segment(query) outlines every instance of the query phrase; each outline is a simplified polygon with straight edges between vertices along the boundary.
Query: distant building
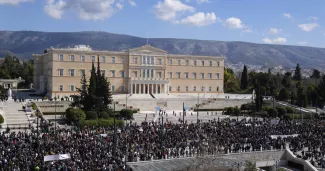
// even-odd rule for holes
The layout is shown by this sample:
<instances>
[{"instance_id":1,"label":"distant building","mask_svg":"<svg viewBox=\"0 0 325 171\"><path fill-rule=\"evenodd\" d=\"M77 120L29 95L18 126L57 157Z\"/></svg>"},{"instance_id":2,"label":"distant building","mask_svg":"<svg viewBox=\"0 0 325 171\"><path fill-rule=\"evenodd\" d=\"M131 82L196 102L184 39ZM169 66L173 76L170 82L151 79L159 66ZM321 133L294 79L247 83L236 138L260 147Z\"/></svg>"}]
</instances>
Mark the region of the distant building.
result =
<instances>
[{"instance_id":1,"label":"distant building","mask_svg":"<svg viewBox=\"0 0 325 171\"><path fill-rule=\"evenodd\" d=\"M60 97L77 94L76 88L80 87L80 80L84 73L89 80L92 63L97 67L98 55L99 57L100 67L101 71L111 83L111 89L114 94L149 94L188 93L198 93L202 92L213 93L223 93L224 88L223 84L224 72L224 58L215 56L203 56L181 55L168 54L166 51L147 45L138 48L121 51L102 51L92 50L90 46L80 45L73 48L60 49L54 48L47 49L44 54L34 54L34 81L33 86L39 92L47 92L49 97L53 97L55 92Z\"/></svg>"}]
</instances>

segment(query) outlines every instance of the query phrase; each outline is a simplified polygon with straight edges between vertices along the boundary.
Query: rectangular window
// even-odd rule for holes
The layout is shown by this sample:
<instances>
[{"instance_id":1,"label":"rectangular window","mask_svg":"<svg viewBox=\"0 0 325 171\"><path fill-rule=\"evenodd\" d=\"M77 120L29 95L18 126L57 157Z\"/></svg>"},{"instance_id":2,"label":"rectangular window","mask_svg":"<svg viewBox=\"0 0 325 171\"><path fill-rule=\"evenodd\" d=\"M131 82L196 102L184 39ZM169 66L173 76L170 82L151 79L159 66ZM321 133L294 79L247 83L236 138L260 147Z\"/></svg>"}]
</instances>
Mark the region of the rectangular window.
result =
<instances>
[{"instance_id":1,"label":"rectangular window","mask_svg":"<svg viewBox=\"0 0 325 171\"><path fill-rule=\"evenodd\" d=\"M115 57L112 57L112 63L115 63Z\"/></svg>"},{"instance_id":2,"label":"rectangular window","mask_svg":"<svg viewBox=\"0 0 325 171\"><path fill-rule=\"evenodd\" d=\"M59 56L59 61L63 61L64 60L64 56L65 55L61 54Z\"/></svg>"},{"instance_id":3,"label":"rectangular window","mask_svg":"<svg viewBox=\"0 0 325 171\"><path fill-rule=\"evenodd\" d=\"M197 61L195 59L194 61L194 66L198 65L197 64Z\"/></svg>"},{"instance_id":4,"label":"rectangular window","mask_svg":"<svg viewBox=\"0 0 325 171\"><path fill-rule=\"evenodd\" d=\"M204 91L205 87L203 85L201 88L202 93Z\"/></svg>"},{"instance_id":5,"label":"rectangular window","mask_svg":"<svg viewBox=\"0 0 325 171\"><path fill-rule=\"evenodd\" d=\"M181 73L179 72L177 72L177 78L180 79L180 77Z\"/></svg>"},{"instance_id":6,"label":"rectangular window","mask_svg":"<svg viewBox=\"0 0 325 171\"><path fill-rule=\"evenodd\" d=\"M125 72L123 71L121 71L121 77L124 78L125 74Z\"/></svg>"},{"instance_id":7,"label":"rectangular window","mask_svg":"<svg viewBox=\"0 0 325 171\"><path fill-rule=\"evenodd\" d=\"M220 66L220 62L218 60L217 64L218 68Z\"/></svg>"},{"instance_id":8,"label":"rectangular window","mask_svg":"<svg viewBox=\"0 0 325 171\"><path fill-rule=\"evenodd\" d=\"M194 93L196 90L196 86L194 86L193 89Z\"/></svg>"},{"instance_id":9,"label":"rectangular window","mask_svg":"<svg viewBox=\"0 0 325 171\"><path fill-rule=\"evenodd\" d=\"M212 61L209 61L209 66L212 66Z\"/></svg>"},{"instance_id":10,"label":"rectangular window","mask_svg":"<svg viewBox=\"0 0 325 171\"><path fill-rule=\"evenodd\" d=\"M212 73L208 73L209 77L209 79L212 79Z\"/></svg>"},{"instance_id":11,"label":"rectangular window","mask_svg":"<svg viewBox=\"0 0 325 171\"><path fill-rule=\"evenodd\" d=\"M217 88L217 92L219 92L219 85Z\"/></svg>"},{"instance_id":12,"label":"rectangular window","mask_svg":"<svg viewBox=\"0 0 325 171\"><path fill-rule=\"evenodd\" d=\"M189 60L186 60L186 65L189 65Z\"/></svg>"},{"instance_id":13,"label":"rectangular window","mask_svg":"<svg viewBox=\"0 0 325 171\"><path fill-rule=\"evenodd\" d=\"M138 75L137 71L134 71L134 77L138 77Z\"/></svg>"},{"instance_id":14,"label":"rectangular window","mask_svg":"<svg viewBox=\"0 0 325 171\"><path fill-rule=\"evenodd\" d=\"M92 62L95 62L96 57L94 56L92 56Z\"/></svg>"},{"instance_id":15,"label":"rectangular window","mask_svg":"<svg viewBox=\"0 0 325 171\"><path fill-rule=\"evenodd\" d=\"M151 64L154 64L154 56L151 56Z\"/></svg>"},{"instance_id":16,"label":"rectangular window","mask_svg":"<svg viewBox=\"0 0 325 171\"><path fill-rule=\"evenodd\" d=\"M173 62L171 58L169 61L170 66L171 65L172 65Z\"/></svg>"},{"instance_id":17,"label":"rectangular window","mask_svg":"<svg viewBox=\"0 0 325 171\"><path fill-rule=\"evenodd\" d=\"M162 73L160 72L156 73L158 74L158 78L162 78Z\"/></svg>"},{"instance_id":18,"label":"rectangular window","mask_svg":"<svg viewBox=\"0 0 325 171\"><path fill-rule=\"evenodd\" d=\"M85 62L85 56L81 56L81 62Z\"/></svg>"},{"instance_id":19,"label":"rectangular window","mask_svg":"<svg viewBox=\"0 0 325 171\"><path fill-rule=\"evenodd\" d=\"M154 72L154 70L151 70L151 78L153 78Z\"/></svg>"},{"instance_id":20,"label":"rectangular window","mask_svg":"<svg viewBox=\"0 0 325 171\"><path fill-rule=\"evenodd\" d=\"M211 93L211 87L210 85L209 90Z\"/></svg>"},{"instance_id":21,"label":"rectangular window","mask_svg":"<svg viewBox=\"0 0 325 171\"><path fill-rule=\"evenodd\" d=\"M204 66L204 61L202 61L202 66Z\"/></svg>"},{"instance_id":22,"label":"rectangular window","mask_svg":"<svg viewBox=\"0 0 325 171\"><path fill-rule=\"evenodd\" d=\"M74 55L70 55L70 61L75 61L75 59Z\"/></svg>"},{"instance_id":23,"label":"rectangular window","mask_svg":"<svg viewBox=\"0 0 325 171\"><path fill-rule=\"evenodd\" d=\"M145 56L142 56L142 64L146 64L146 60Z\"/></svg>"},{"instance_id":24,"label":"rectangular window","mask_svg":"<svg viewBox=\"0 0 325 171\"><path fill-rule=\"evenodd\" d=\"M82 69L80 71L80 76L84 76L85 75L85 71L86 70Z\"/></svg>"},{"instance_id":25,"label":"rectangular window","mask_svg":"<svg viewBox=\"0 0 325 171\"><path fill-rule=\"evenodd\" d=\"M150 75L150 70L148 68L147 73L147 77L148 79L150 77L149 73Z\"/></svg>"},{"instance_id":26,"label":"rectangular window","mask_svg":"<svg viewBox=\"0 0 325 171\"><path fill-rule=\"evenodd\" d=\"M104 56L101 57L101 62L105 63L106 61L106 57Z\"/></svg>"},{"instance_id":27,"label":"rectangular window","mask_svg":"<svg viewBox=\"0 0 325 171\"><path fill-rule=\"evenodd\" d=\"M220 74L218 72L216 75L216 79L220 79Z\"/></svg>"},{"instance_id":28,"label":"rectangular window","mask_svg":"<svg viewBox=\"0 0 325 171\"><path fill-rule=\"evenodd\" d=\"M59 91L62 91L60 92L64 91L63 86L64 85L60 85L59 87Z\"/></svg>"},{"instance_id":29,"label":"rectangular window","mask_svg":"<svg viewBox=\"0 0 325 171\"><path fill-rule=\"evenodd\" d=\"M115 90L115 86L111 86L112 88L111 87L113 93Z\"/></svg>"},{"instance_id":30,"label":"rectangular window","mask_svg":"<svg viewBox=\"0 0 325 171\"><path fill-rule=\"evenodd\" d=\"M188 92L188 86L186 86L186 92Z\"/></svg>"},{"instance_id":31,"label":"rectangular window","mask_svg":"<svg viewBox=\"0 0 325 171\"><path fill-rule=\"evenodd\" d=\"M133 58L133 63L136 64L137 64L137 62L138 58L136 57Z\"/></svg>"},{"instance_id":32,"label":"rectangular window","mask_svg":"<svg viewBox=\"0 0 325 171\"><path fill-rule=\"evenodd\" d=\"M70 69L69 71L69 75L72 76L74 76L74 72L75 70L74 69Z\"/></svg>"},{"instance_id":33,"label":"rectangular window","mask_svg":"<svg viewBox=\"0 0 325 171\"><path fill-rule=\"evenodd\" d=\"M172 86L169 86L169 90L171 93L172 89Z\"/></svg>"},{"instance_id":34,"label":"rectangular window","mask_svg":"<svg viewBox=\"0 0 325 171\"><path fill-rule=\"evenodd\" d=\"M58 72L59 76L64 76L64 69L59 69L59 74Z\"/></svg>"},{"instance_id":35,"label":"rectangular window","mask_svg":"<svg viewBox=\"0 0 325 171\"><path fill-rule=\"evenodd\" d=\"M196 79L197 79L197 74L195 73L193 73L193 78Z\"/></svg>"},{"instance_id":36,"label":"rectangular window","mask_svg":"<svg viewBox=\"0 0 325 171\"><path fill-rule=\"evenodd\" d=\"M177 91L180 91L180 86L178 86L177 89Z\"/></svg>"},{"instance_id":37,"label":"rectangular window","mask_svg":"<svg viewBox=\"0 0 325 171\"><path fill-rule=\"evenodd\" d=\"M201 73L201 78L204 79L204 73Z\"/></svg>"},{"instance_id":38,"label":"rectangular window","mask_svg":"<svg viewBox=\"0 0 325 171\"><path fill-rule=\"evenodd\" d=\"M75 86L74 85L70 85L70 91L75 91Z\"/></svg>"},{"instance_id":39,"label":"rectangular window","mask_svg":"<svg viewBox=\"0 0 325 171\"><path fill-rule=\"evenodd\" d=\"M169 72L169 78L172 78L172 72Z\"/></svg>"},{"instance_id":40,"label":"rectangular window","mask_svg":"<svg viewBox=\"0 0 325 171\"><path fill-rule=\"evenodd\" d=\"M120 89L121 92L124 92L124 86L121 86Z\"/></svg>"},{"instance_id":41,"label":"rectangular window","mask_svg":"<svg viewBox=\"0 0 325 171\"><path fill-rule=\"evenodd\" d=\"M105 70L101 70L101 75L105 77L107 76L104 74L106 74Z\"/></svg>"},{"instance_id":42,"label":"rectangular window","mask_svg":"<svg viewBox=\"0 0 325 171\"><path fill-rule=\"evenodd\" d=\"M144 68L142 71L142 77L145 78L145 75L146 73Z\"/></svg>"},{"instance_id":43,"label":"rectangular window","mask_svg":"<svg viewBox=\"0 0 325 171\"><path fill-rule=\"evenodd\" d=\"M157 60L159 61L159 65L162 65L162 59L160 58Z\"/></svg>"},{"instance_id":44,"label":"rectangular window","mask_svg":"<svg viewBox=\"0 0 325 171\"><path fill-rule=\"evenodd\" d=\"M178 65L181 65L181 60L178 60Z\"/></svg>"},{"instance_id":45,"label":"rectangular window","mask_svg":"<svg viewBox=\"0 0 325 171\"><path fill-rule=\"evenodd\" d=\"M124 64L125 58L123 57L121 57L121 63Z\"/></svg>"},{"instance_id":46,"label":"rectangular window","mask_svg":"<svg viewBox=\"0 0 325 171\"><path fill-rule=\"evenodd\" d=\"M185 78L188 79L188 73L185 73Z\"/></svg>"},{"instance_id":47,"label":"rectangular window","mask_svg":"<svg viewBox=\"0 0 325 171\"><path fill-rule=\"evenodd\" d=\"M112 70L111 73L111 77L115 77L115 70Z\"/></svg>"}]
</instances>

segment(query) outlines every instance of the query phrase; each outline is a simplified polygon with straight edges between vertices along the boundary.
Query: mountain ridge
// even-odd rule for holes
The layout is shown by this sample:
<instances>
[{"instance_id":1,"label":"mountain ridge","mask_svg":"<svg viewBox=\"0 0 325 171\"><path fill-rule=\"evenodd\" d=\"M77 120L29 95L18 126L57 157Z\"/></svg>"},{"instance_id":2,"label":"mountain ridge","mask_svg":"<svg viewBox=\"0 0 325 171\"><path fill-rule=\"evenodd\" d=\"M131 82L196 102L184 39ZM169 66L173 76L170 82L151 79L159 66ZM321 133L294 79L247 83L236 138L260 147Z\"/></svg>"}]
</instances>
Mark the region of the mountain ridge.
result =
<instances>
[{"instance_id":1,"label":"mountain ridge","mask_svg":"<svg viewBox=\"0 0 325 171\"><path fill-rule=\"evenodd\" d=\"M293 67L299 62L303 68L325 68L325 48L310 47L304 46L285 45L263 44L239 41L227 41L207 40L168 38L149 38L148 40L150 45L167 51L168 53L175 54L200 55L225 56L226 62L234 64L243 63L253 65L260 65L270 67L278 66ZM44 50L51 47L64 48L82 44L89 45L94 49L99 50L124 50L139 47L147 44L147 39L141 37L98 31L66 32L51 32L29 31L0 31L0 55L4 56L8 51L23 59L30 59L34 53L43 53Z\"/></svg>"}]
</instances>

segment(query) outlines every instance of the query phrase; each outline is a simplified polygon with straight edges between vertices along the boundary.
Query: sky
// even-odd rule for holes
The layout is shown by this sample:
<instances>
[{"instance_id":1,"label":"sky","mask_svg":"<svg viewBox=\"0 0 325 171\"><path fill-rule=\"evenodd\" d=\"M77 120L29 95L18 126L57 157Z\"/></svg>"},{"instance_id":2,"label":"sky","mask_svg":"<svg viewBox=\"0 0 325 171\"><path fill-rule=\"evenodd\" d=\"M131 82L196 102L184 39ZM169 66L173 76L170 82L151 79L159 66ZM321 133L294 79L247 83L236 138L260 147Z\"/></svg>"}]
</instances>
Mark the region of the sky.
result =
<instances>
[{"instance_id":1,"label":"sky","mask_svg":"<svg viewBox=\"0 0 325 171\"><path fill-rule=\"evenodd\" d=\"M295 45L321 47L325 47L325 29L323 25L325 24L325 0L268 0L0 0L0 30L25 30L55 32L100 31L144 37L155 38L179 38L209 40L232 41L241 41L257 43Z\"/></svg>"}]
</instances>

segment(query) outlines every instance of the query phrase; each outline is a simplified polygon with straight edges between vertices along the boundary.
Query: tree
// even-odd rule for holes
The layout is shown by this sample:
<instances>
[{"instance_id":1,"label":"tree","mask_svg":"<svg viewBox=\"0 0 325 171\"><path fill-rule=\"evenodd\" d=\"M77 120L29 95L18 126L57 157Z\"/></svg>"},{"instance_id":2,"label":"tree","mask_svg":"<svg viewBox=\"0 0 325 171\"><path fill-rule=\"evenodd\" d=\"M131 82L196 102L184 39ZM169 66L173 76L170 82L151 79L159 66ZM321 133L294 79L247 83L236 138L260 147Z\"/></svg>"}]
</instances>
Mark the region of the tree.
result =
<instances>
[{"instance_id":1,"label":"tree","mask_svg":"<svg viewBox=\"0 0 325 171\"><path fill-rule=\"evenodd\" d=\"M240 88L243 89L247 89L248 87L248 71L246 65L244 65L243 72L242 71L241 81Z\"/></svg>"},{"instance_id":2,"label":"tree","mask_svg":"<svg viewBox=\"0 0 325 171\"><path fill-rule=\"evenodd\" d=\"M291 77L291 73L289 72L288 72L283 76L282 80L281 84L283 84L281 85L287 88L290 88L292 85Z\"/></svg>"},{"instance_id":3,"label":"tree","mask_svg":"<svg viewBox=\"0 0 325 171\"><path fill-rule=\"evenodd\" d=\"M301 69L299 64L297 64L293 78L293 79L297 81L301 81L302 80Z\"/></svg>"},{"instance_id":4,"label":"tree","mask_svg":"<svg viewBox=\"0 0 325 171\"><path fill-rule=\"evenodd\" d=\"M0 124L4 123L4 119L2 115L0 113Z\"/></svg>"},{"instance_id":5,"label":"tree","mask_svg":"<svg viewBox=\"0 0 325 171\"><path fill-rule=\"evenodd\" d=\"M82 120L86 119L86 115L84 111L80 109L71 108L67 108L69 109L66 109L66 117L69 121L73 122L74 121L78 121L79 119L79 114L80 116L80 120Z\"/></svg>"},{"instance_id":6,"label":"tree","mask_svg":"<svg viewBox=\"0 0 325 171\"><path fill-rule=\"evenodd\" d=\"M291 104L295 104L296 95L295 94L294 90L291 90L290 97L290 102Z\"/></svg>"},{"instance_id":7,"label":"tree","mask_svg":"<svg viewBox=\"0 0 325 171\"><path fill-rule=\"evenodd\" d=\"M231 69L227 68L225 68L224 71L224 91L227 92L236 92L240 89L238 80L237 79L234 73Z\"/></svg>"},{"instance_id":8,"label":"tree","mask_svg":"<svg viewBox=\"0 0 325 171\"><path fill-rule=\"evenodd\" d=\"M313 74L312 72L311 78L320 79L321 78L321 74L319 70L315 69L313 69Z\"/></svg>"},{"instance_id":9,"label":"tree","mask_svg":"<svg viewBox=\"0 0 325 171\"><path fill-rule=\"evenodd\" d=\"M323 75L322 78L319 83L317 87L317 93L320 100L319 103L320 107L321 105L322 107L325 102L325 90L324 92L325 88L325 75Z\"/></svg>"},{"instance_id":10,"label":"tree","mask_svg":"<svg viewBox=\"0 0 325 171\"><path fill-rule=\"evenodd\" d=\"M245 167L244 171L257 171L256 163L255 162L247 161L245 163Z\"/></svg>"},{"instance_id":11,"label":"tree","mask_svg":"<svg viewBox=\"0 0 325 171\"><path fill-rule=\"evenodd\" d=\"M279 94L278 99L278 100L283 101L287 101L289 98L289 93L286 88L282 88Z\"/></svg>"}]
</instances>

